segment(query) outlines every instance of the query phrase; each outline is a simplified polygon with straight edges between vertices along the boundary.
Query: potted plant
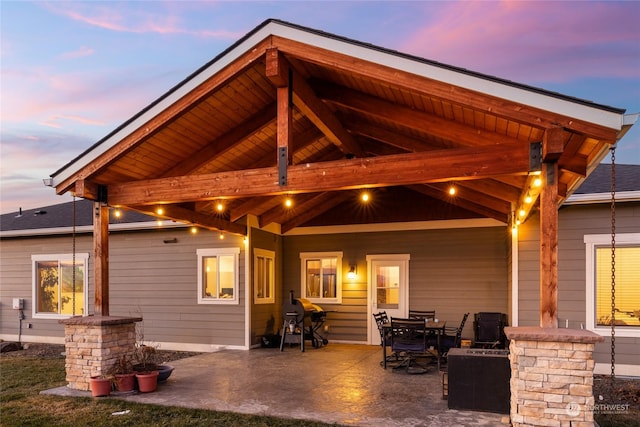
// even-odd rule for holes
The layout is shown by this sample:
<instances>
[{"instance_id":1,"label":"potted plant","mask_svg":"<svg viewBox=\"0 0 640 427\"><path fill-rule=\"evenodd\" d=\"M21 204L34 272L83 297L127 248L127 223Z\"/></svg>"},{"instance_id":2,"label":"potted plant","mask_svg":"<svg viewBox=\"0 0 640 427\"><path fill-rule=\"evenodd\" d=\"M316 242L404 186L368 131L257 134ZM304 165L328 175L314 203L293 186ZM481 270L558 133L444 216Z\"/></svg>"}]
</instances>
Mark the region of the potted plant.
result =
<instances>
[{"instance_id":1,"label":"potted plant","mask_svg":"<svg viewBox=\"0 0 640 427\"><path fill-rule=\"evenodd\" d=\"M157 387L157 380L159 373L157 365L155 362L155 355L156 351L155 347L140 343L136 345L134 354L137 362L133 367L138 384L138 388L140 392L153 392Z\"/></svg>"},{"instance_id":2,"label":"potted plant","mask_svg":"<svg viewBox=\"0 0 640 427\"><path fill-rule=\"evenodd\" d=\"M114 377L117 390L121 392L129 392L135 390L135 374L133 371L133 367L129 355L126 354L119 356L113 367Z\"/></svg>"},{"instance_id":3,"label":"potted plant","mask_svg":"<svg viewBox=\"0 0 640 427\"><path fill-rule=\"evenodd\" d=\"M91 392L93 397L98 397L107 396L111 393L112 387L112 376L108 375L98 375L90 377L90 386Z\"/></svg>"}]
</instances>

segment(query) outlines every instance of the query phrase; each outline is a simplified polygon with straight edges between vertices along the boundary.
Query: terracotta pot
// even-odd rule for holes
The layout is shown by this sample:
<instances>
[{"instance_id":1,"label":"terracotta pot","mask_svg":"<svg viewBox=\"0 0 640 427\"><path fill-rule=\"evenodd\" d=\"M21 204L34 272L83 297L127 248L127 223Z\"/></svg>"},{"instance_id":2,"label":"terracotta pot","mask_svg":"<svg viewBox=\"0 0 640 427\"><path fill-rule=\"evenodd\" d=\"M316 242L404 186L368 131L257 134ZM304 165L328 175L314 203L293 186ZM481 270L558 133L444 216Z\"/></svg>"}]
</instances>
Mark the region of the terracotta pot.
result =
<instances>
[{"instance_id":1,"label":"terracotta pot","mask_svg":"<svg viewBox=\"0 0 640 427\"><path fill-rule=\"evenodd\" d=\"M153 371L151 372L144 372L136 373L135 375L138 383L138 387L139 391L143 393L148 392L152 392L156 390L157 386L157 380L159 372L157 371Z\"/></svg>"},{"instance_id":2,"label":"terracotta pot","mask_svg":"<svg viewBox=\"0 0 640 427\"><path fill-rule=\"evenodd\" d=\"M112 384L110 379L101 377L100 376L90 377L90 387L93 398L94 397L108 396L110 393L112 388Z\"/></svg>"},{"instance_id":3,"label":"terracotta pot","mask_svg":"<svg viewBox=\"0 0 640 427\"><path fill-rule=\"evenodd\" d=\"M134 390L135 386L135 373L131 373L127 374L115 374L116 382L116 386L119 392L126 392Z\"/></svg>"}]
</instances>

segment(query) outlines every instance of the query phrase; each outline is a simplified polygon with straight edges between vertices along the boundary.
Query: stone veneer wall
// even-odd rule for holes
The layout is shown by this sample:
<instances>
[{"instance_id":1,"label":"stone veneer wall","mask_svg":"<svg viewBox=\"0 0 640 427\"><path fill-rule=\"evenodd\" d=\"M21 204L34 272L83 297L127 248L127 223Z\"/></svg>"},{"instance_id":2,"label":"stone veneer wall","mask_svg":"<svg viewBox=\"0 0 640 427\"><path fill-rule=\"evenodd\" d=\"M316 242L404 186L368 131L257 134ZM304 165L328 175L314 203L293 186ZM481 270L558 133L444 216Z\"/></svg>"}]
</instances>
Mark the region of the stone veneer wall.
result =
<instances>
[{"instance_id":1,"label":"stone veneer wall","mask_svg":"<svg viewBox=\"0 0 640 427\"><path fill-rule=\"evenodd\" d=\"M143 318L134 318L90 316L88 317L76 317L60 321L65 325L65 348L66 356L65 365L67 386L72 389L83 390L90 390L90 378L97 375L108 374L120 356L125 355L131 356L135 347L136 337L135 324Z\"/></svg>"},{"instance_id":2,"label":"stone veneer wall","mask_svg":"<svg viewBox=\"0 0 640 427\"><path fill-rule=\"evenodd\" d=\"M594 427L593 409L594 403L593 390L593 371L595 363L592 357L595 343L603 341L602 337L589 331L568 329L529 327L506 327L505 332L510 342L511 383L511 396L510 413L512 426L517 427L531 426L576 427Z\"/></svg>"}]
</instances>

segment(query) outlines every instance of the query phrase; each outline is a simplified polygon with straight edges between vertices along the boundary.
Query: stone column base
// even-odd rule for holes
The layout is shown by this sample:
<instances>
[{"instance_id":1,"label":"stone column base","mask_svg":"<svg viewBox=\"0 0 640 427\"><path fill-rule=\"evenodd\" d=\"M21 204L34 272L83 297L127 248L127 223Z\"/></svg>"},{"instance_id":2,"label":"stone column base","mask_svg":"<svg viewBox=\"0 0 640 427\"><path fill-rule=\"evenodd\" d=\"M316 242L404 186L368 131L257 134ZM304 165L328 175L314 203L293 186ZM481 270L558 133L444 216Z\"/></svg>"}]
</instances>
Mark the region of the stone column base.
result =
<instances>
[{"instance_id":1,"label":"stone column base","mask_svg":"<svg viewBox=\"0 0 640 427\"><path fill-rule=\"evenodd\" d=\"M567 329L531 327L505 327L505 334L510 341L511 387L510 413L512 426L594 427L593 411L594 401L592 389L593 385L593 370L595 365L592 355L595 343L603 341L602 337L590 331Z\"/></svg>"},{"instance_id":2,"label":"stone column base","mask_svg":"<svg viewBox=\"0 0 640 427\"><path fill-rule=\"evenodd\" d=\"M59 321L65 325L65 346L66 358L65 363L67 387L78 390L90 390L90 377L98 375L104 375L109 373L120 356L127 355L131 356L135 348L136 336L135 323L142 321L142 318L114 317L110 316L90 316L86 317L75 317Z\"/></svg>"}]
</instances>

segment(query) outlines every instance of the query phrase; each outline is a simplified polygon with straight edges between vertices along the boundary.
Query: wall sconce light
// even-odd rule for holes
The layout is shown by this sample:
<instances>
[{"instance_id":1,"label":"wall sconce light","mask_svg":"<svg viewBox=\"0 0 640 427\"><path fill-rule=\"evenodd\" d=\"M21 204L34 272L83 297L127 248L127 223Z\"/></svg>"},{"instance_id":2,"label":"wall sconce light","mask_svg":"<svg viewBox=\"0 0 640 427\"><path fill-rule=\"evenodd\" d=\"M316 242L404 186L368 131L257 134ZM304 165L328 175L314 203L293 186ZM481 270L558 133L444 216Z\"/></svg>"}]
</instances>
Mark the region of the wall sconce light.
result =
<instances>
[{"instance_id":1,"label":"wall sconce light","mask_svg":"<svg viewBox=\"0 0 640 427\"><path fill-rule=\"evenodd\" d=\"M356 278L357 277L356 266L357 265L351 265L350 268L349 272L347 274L347 278L352 280Z\"/></svg>"}]
</instances>

